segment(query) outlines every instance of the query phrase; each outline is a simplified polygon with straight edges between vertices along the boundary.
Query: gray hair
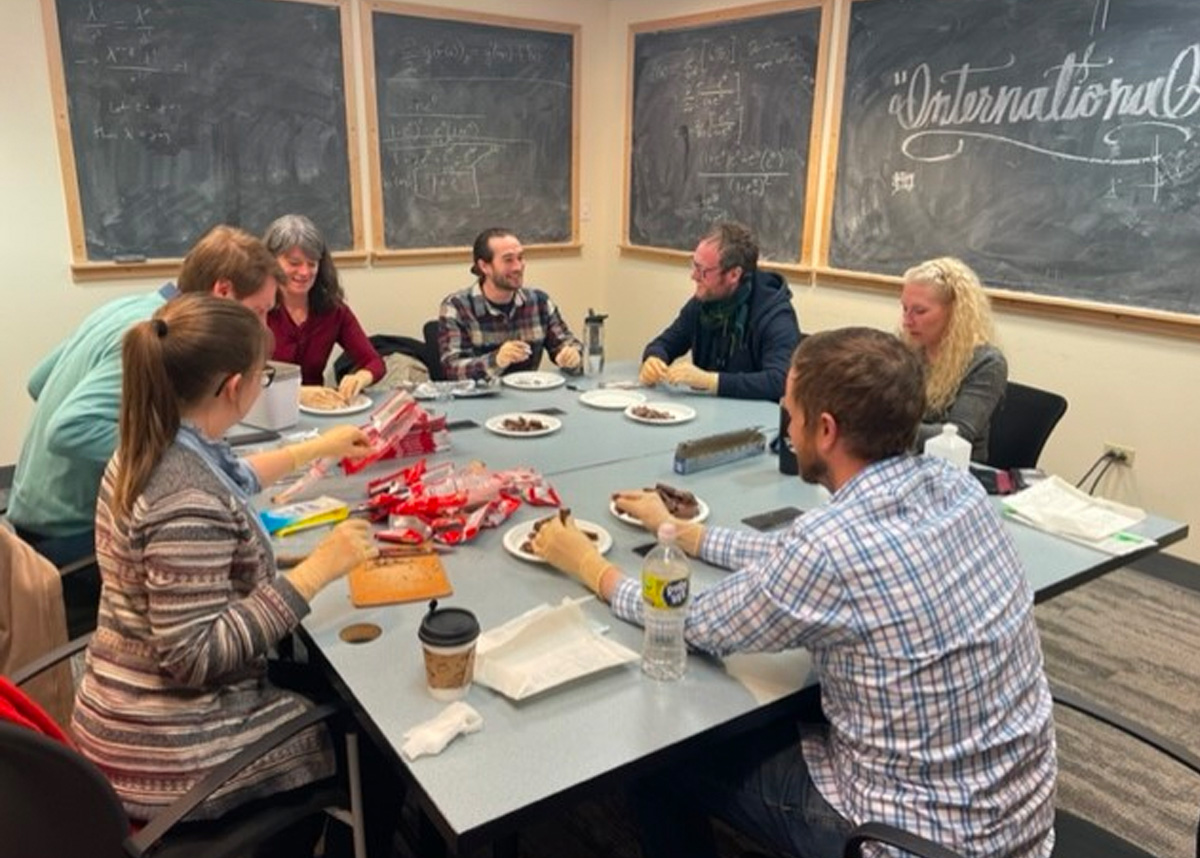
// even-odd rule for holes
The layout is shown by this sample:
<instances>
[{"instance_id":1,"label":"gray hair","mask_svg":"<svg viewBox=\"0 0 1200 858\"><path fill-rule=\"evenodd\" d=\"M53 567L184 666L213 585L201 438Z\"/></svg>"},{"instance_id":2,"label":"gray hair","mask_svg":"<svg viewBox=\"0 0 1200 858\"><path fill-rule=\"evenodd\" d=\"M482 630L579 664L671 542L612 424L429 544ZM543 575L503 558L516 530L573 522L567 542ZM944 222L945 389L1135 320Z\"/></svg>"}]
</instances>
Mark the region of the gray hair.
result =
<instances>
[{"instance_id":1,"label":"gray hair","mask_svg":"<svg viewBox=\"0 0 1200 858\"><path fill-rule=\"evenodd\" d=\"M322 235L312 221L305 216L296 214L288 214L278 218L270 224L263 238L268 251L274 255L279 255L293 248L299 248L309 259L320 260L325 252L326 246Z\"/></svg>"}]
</instances>

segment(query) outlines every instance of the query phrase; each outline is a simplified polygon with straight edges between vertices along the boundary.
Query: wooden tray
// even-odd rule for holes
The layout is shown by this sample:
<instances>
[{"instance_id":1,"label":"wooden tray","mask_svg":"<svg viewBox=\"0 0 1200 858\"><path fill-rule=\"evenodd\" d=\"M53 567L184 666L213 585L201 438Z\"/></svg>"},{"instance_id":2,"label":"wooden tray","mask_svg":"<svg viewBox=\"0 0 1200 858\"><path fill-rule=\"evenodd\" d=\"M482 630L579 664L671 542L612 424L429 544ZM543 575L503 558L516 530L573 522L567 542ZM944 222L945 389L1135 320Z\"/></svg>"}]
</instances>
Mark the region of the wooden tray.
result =
<instances>
[{"instance_id":1,"label":"wooden tray","mask_svg":"<svg viewBox=\"0 0 1200 858\"><path fill-rule=\"evenodd\" d=\"M432 552L416 552L406 555L383 556L360 564L349 573L349 586L352 603L357 607L425 600L451 595L453 590L439 556Z\"/></svg>"}]
</instances>

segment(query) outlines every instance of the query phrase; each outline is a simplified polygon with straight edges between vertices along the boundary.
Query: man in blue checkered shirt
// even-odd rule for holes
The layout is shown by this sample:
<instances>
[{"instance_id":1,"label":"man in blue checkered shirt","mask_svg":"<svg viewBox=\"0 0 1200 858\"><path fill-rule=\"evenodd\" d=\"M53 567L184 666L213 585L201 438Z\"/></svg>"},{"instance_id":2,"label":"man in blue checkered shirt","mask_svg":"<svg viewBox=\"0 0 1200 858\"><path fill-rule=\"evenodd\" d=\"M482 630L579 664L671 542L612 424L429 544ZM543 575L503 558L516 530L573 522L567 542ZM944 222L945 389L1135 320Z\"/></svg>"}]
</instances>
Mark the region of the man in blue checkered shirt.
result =
<instances>
[{"instance_id":1,"label":"man in blue checkered shirt","mask_svg":"<svg viewBox=\"0 0 1200 858\"><path fill-rule=\"evenodd\" d=\"M652 779L636 801L646 855L716 855L705 813L716 815L789 855L835 858L852 826L870 821L886 822L936 841L966 856L1050 856L1056 765L1051 705L1028 584L1012 542L982 488L970 475L939 459L909 454L924 407L923 371L918 358L890 334L859 327L809 336L794 353L783 399L802 478L829 488L831 501L796 520L787 531L769 535L679 522L680 546L711 564L735 570L718 585L694 596L685 626L688 645L713 654L807 648L811 653L827 725L780 724L732 741L718 752ZM535 538L534 550L608 600L617 617L640 624L643 610L639 584L608 563L576 527L553 520ZM616 504L653 531L669 517L656 493L619 494Z\"/></svg>"},{"instance_id":2,"label":"man in blue checkered shirt","mask_svg":"<svg viewBox=\"0 0 1200 858\"><path fill-rule=\"evenodd\" d=\"M525 265L523 248L515 235L505 228L492 228L482 231L474 242L472 272L478 278L475 284L445 298L440 307L438 342L443 371L449 379L484 379L516 371L538 369L545 350L557 366L569 373L582 372L582 343L571 333L554 303L543 290L523 287Z\"/></svg>"}]
</instances>

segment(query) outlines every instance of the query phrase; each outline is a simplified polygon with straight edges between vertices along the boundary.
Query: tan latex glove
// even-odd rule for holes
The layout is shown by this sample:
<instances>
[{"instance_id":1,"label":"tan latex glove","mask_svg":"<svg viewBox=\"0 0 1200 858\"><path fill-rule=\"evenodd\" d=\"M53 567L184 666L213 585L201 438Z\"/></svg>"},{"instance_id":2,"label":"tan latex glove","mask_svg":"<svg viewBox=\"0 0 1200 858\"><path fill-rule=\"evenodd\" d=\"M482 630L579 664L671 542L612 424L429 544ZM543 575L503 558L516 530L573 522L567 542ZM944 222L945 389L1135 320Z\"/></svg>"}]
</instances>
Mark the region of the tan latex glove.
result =
<instances>
[{"instance_id":1,"label":"tan latex glove","mask_svg":"<svg viewBox=\"0 0 1200 858\"><path fill-rule=\"evenodd\" d=\"M578 368L582 360L580 352L572 346L564 346L558 353L555 359L555 363L561 368L571 370Z\"/></svg>"},{"instance_id":2,"label":"tan latex glove","mask_svg":"<svg viewBox=\"0 0 1200 858\"><path fill-rule=\"evenodd\" d=\"M528 343L517 340L511 340L503 343L496 352L496 364L502 370L513 364L522 362L529 358L532 350Z\"/></svg>"},{"instance_id":3,"label":"tan latex glove","mask_svg":"<svg viewBox=\"0 0 1200 858\"><path fill-rule=\"evenodd\" d=\"M619 491L613 495L613 503L618 510L639 520L644 528L655 535L660 525L672 519L660 495L652 490Z\"/></svg>"},{"instance_id":4,"label":"tan latex glove","mask_svg":"<svg viewBox=\"0 0 1200 858\"><path fill-rule=\"evenodd\" d=\"M639 373L639 382L645 386L653 386L659 383L666 377L668 369L666 363L661 359L655 356L651 356L642 363Z\"/></svg>"},{"instance_id":5,"label":"tan latex glove","mask_svg":"<svg viewBox=\"0 0 1200 858\"><path fill-rule=\"evenodd\" d=\"M676 362L670 366L667 372L667 381L673 385L685 385L696 391L710 393L715 393L718 385L718 374L701 369L689 362Z\"/></svg>"},{"instance_id":6,"label":"tan latex glove","mask_svg":"<svg viewBox=\"0 0 1200 858\"><path fill-rule=\"evenodd\" d=\"M308 408L319 410L330 410L344 407L347 403L340 393L334 389L316 385L303 385L300 390L300 403Z\"/></svg>"},{"instance_id":7,"label":"tan latex glove","mask_svg":"<svg viewBox=\"0 0 1200 858\"><path fill-rule=\"evenodd\" d=\"M361 562L378 556L379 550L373 538L370 525L366 520L355 519L339 523L329 535L325 537L305 560L286 574L286 578L307 601L311 601L321 589L333 581L343 576Z\"/></svg>"},{"instance_id":8,"label":"tan latex glove","mask_svg":"<svg viewBox=\"0 0 1200 858\"><path fill-rule=\"evenodd\" d=\"M359 394L363 390L373 382L374 378L371 372L366 369L361 369L343 377L339 385L338 393L344 400L348 404L354 401Z\"/></svg>"},{"instance_id":9,"label":"tan latex glove","mask_svg":"<svg viewBox=\"0 0 1200 858\"><path fill-rule=\"evenodd\" d=\"M291 445L286 448L293 456L293 468L299 468L319 458L360 458L370 452L369 440L363 431L355 426L344 425L331 428L316 438Z\"/></svg>"},{"instance_id":10,"label":"tan latex glove","mask_svg":"<svg viewBox=\"0 0 1200 858\"><path fill-rule=\"evenodd\" d=\"M533 540L533 551L551 565L581 582L593 593L599 593L601 579L607 570L615 567L603 558L592 540L578 528L572 518L565 524L556 516L538 530Z\"/></svg>"}]
</instances>

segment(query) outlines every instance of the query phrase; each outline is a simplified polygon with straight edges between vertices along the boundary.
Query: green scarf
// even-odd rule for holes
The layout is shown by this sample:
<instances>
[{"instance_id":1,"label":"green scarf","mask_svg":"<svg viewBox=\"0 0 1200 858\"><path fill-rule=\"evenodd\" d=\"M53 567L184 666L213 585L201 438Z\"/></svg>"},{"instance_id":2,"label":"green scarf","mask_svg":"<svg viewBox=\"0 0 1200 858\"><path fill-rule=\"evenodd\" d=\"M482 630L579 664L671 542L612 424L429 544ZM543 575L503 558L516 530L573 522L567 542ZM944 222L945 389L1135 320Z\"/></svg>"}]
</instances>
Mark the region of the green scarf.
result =
<instances>
[{"instance_id":1,"label":"green scarf","mask_svg":"<svg viewBox=\"0 0 1200 858\"><path fill-rule=\"evenodd\" d=\"M751 278L744 278L733 294L720 301L701 302L693 348L693 361L696 366L712 371L724 371L731 356L743 346L746 333L751 292Z\"/></svg>"}]
</instances>

